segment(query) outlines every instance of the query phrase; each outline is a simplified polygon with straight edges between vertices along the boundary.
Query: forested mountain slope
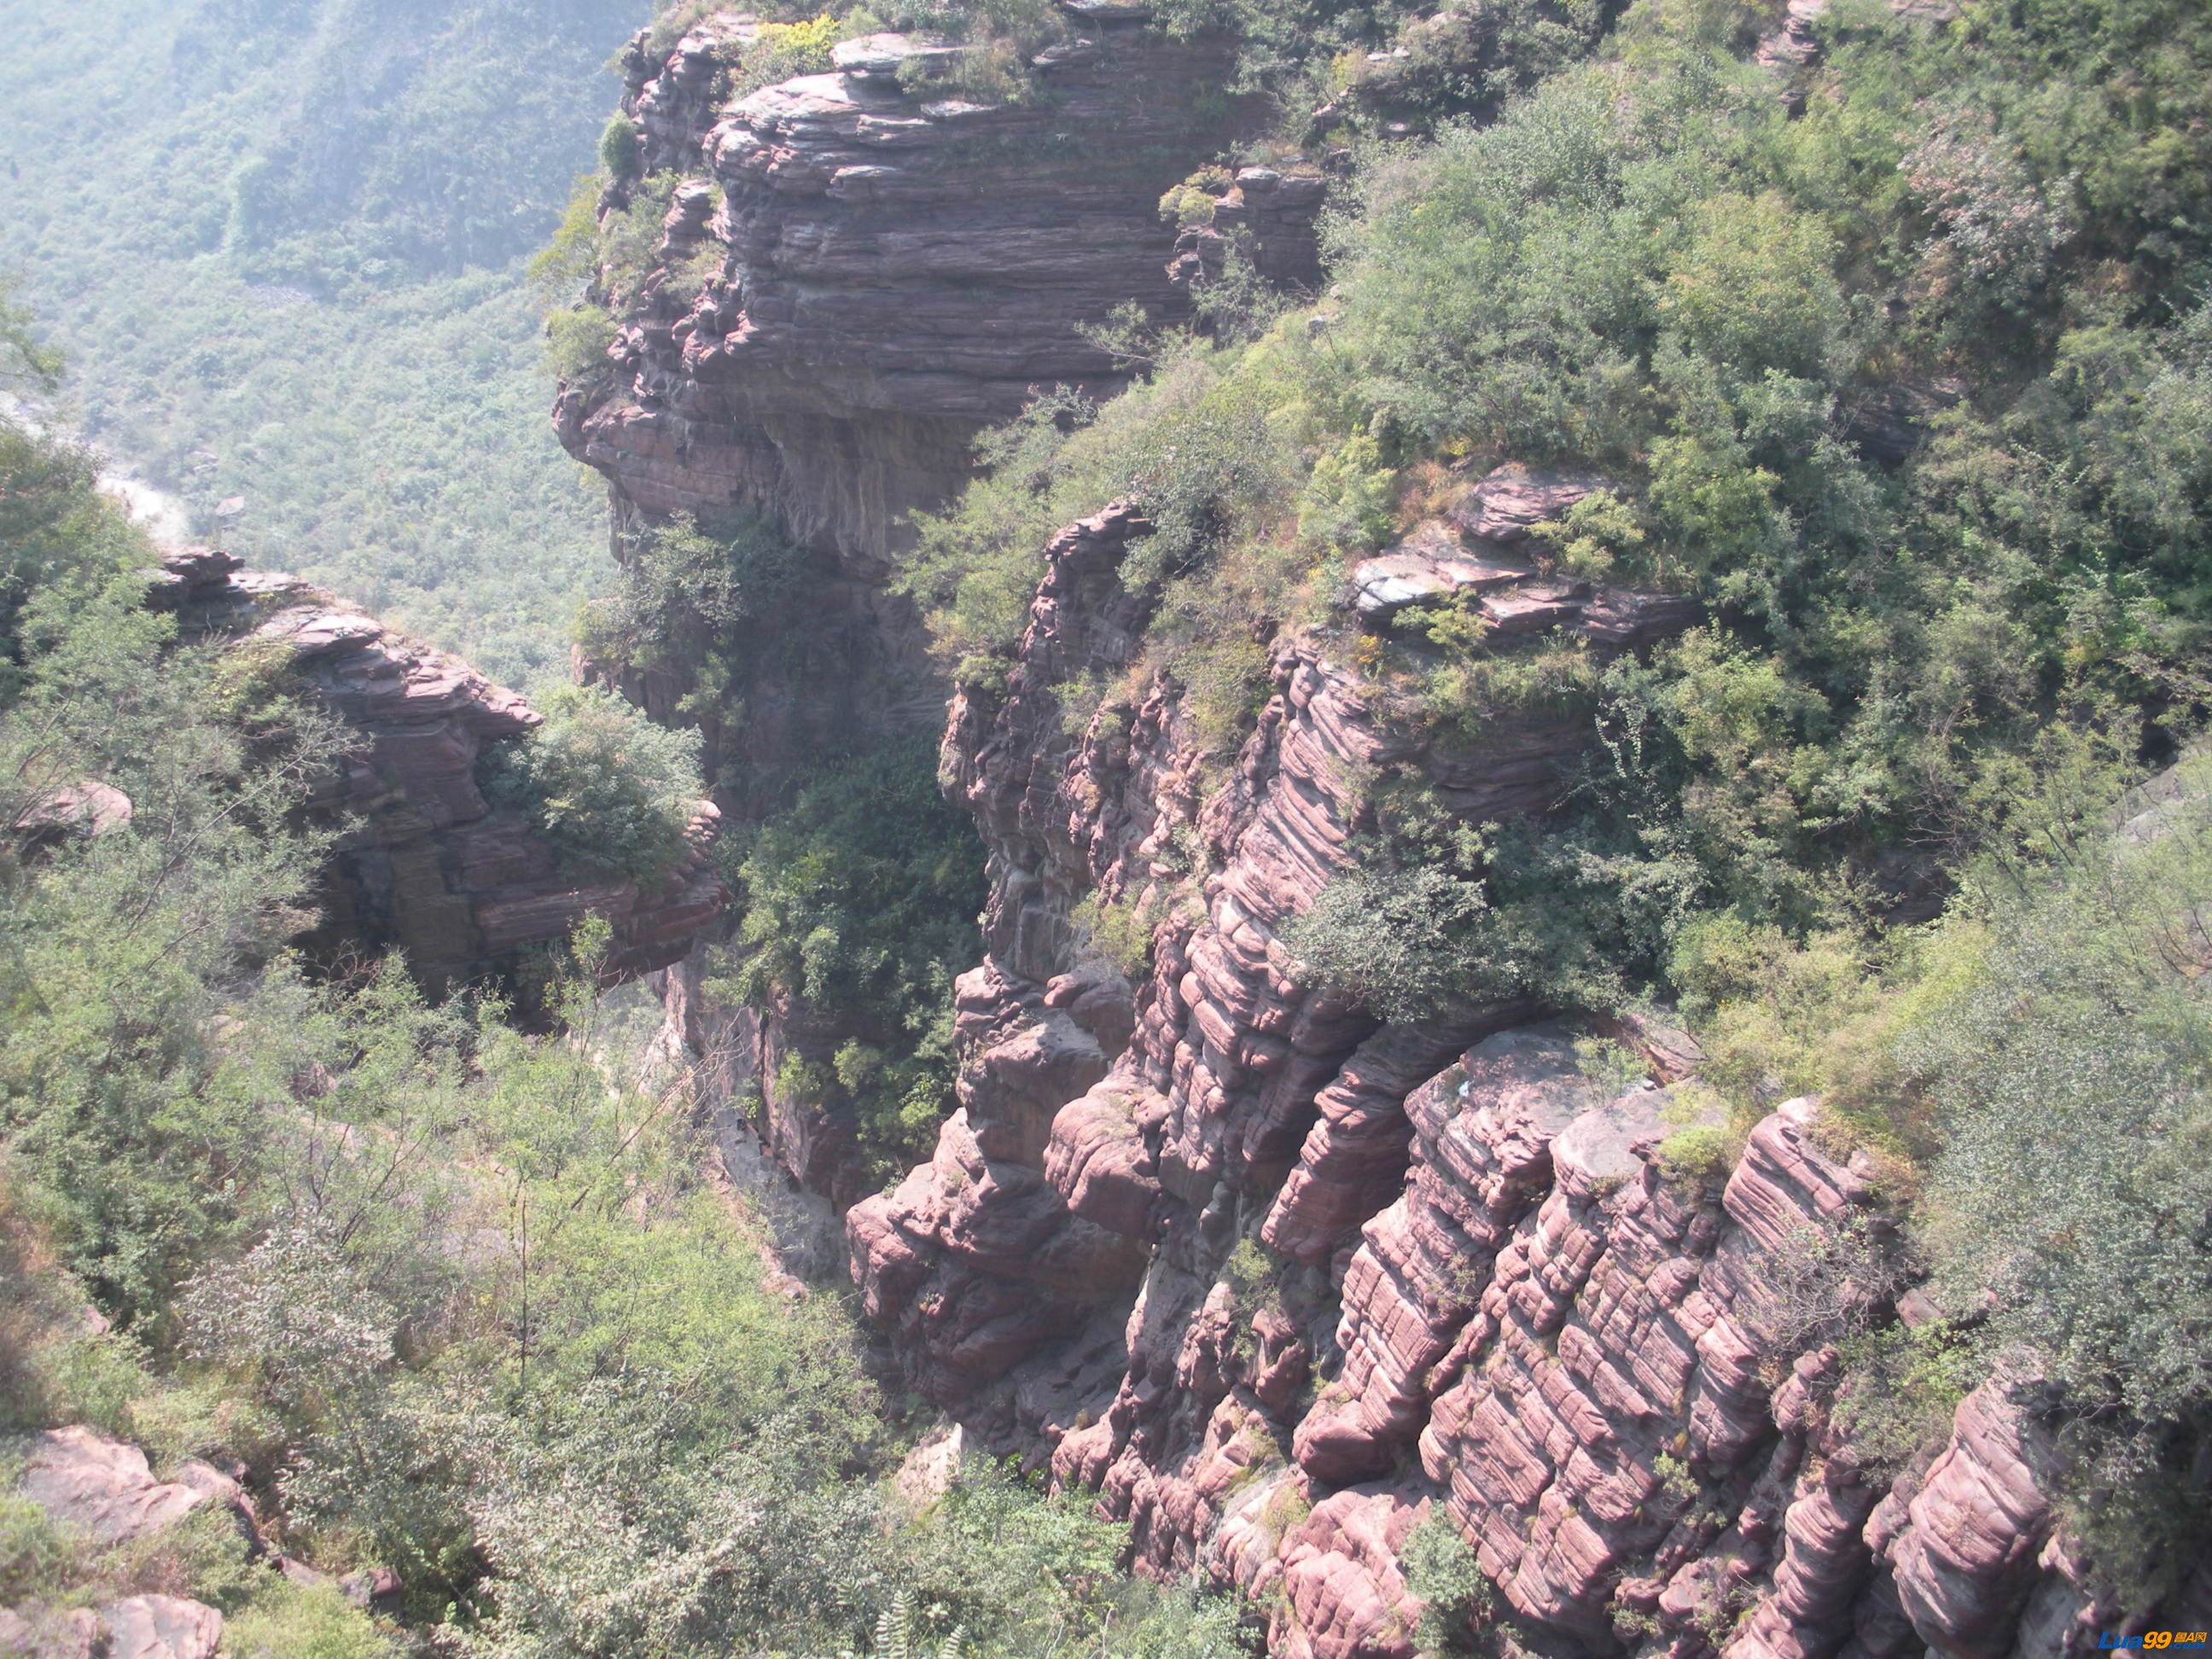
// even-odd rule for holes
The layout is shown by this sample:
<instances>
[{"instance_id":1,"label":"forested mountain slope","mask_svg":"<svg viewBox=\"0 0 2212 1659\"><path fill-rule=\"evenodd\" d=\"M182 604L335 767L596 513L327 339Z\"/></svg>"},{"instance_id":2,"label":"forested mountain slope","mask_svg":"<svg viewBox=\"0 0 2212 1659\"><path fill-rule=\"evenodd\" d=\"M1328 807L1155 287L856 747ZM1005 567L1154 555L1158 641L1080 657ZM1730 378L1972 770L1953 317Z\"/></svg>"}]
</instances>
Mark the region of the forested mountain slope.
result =
<instances>
[{"instance_id":1,"label":"forested mountain slope","mask_svg":"<svg viewBox=\"0 0 2212 1659\"><path fill-rule=\"evenodd\" d=\"M0 10L0 270L14 269L73 367L62 410L118 459L204 514L225 496L246 497L232 544L259 564L296 571L473 653L504 678L558 664L569 615L598 580L605 534L572 469L536 436L540 343L518 264L550 230L574 173L587 167L610 85L602 66L645 12L631 0L260 0L240 5L171 0L58 8L13 1Z\"/></svg>"}]
</instances>

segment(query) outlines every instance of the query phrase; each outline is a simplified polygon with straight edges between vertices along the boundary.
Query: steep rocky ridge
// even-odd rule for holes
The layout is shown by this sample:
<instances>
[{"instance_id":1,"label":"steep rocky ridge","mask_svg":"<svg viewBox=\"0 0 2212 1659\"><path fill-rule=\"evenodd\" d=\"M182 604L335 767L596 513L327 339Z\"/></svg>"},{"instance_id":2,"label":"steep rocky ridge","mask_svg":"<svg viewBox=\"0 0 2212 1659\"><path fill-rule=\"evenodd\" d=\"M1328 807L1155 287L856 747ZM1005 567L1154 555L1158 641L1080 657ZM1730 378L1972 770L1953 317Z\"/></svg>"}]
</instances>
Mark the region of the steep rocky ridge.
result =
<instances>
[{"instance_id":1,"label":"steep rocky ridge","mask_svg":"<svg viewBox=\"0 0 2212 1659\"><path fill-rule=\"evenodd\" d=\"M1330 638L1305 635L1282 649L1258 727L1226 766L1201 755L1170 683L1127 684L1071 736L1060 702L1067 680L1127 666L1145 615L1115 574L1143 519L1116 507L1057 536L1006 689L956 698L944 748L947 786L974 810L991 853L985 963L960 982L961 1104L928 1164L848 1214L854 1277L914 1386L989 1438L1133 1522L1139 1566L1239 1587L1266 1613L1271 1651L1338 1658L1413 1654L1422 1610L1401 1561L1414 1528L1437 1519L1467 1541L1515 1638L1534 1653L1695 1656L2023 1655L2082 1649L2113 1615L2076 1585L2050 1496L2057 1462L2030 1376L2008 1365L1966 1399L1942 1456L1896 1480L1860 1453L1834 1410L1841 1316L1902 1316L1838 1282L1835 1328L1803 1335L1783 1316L1820 1239L1891 1226L1864 1154L1844 1155L1805 1099L1767 1116L1723 1181L1671 1175L1658 1150L1674 1130L1701 1121L1692 1047L1674 1033L1615 1026L1661 1080L1622 1093L1585 1075L1568 1025L1524 1003L1475 1007L1425 1024L1385 1024L1300 977L1280 932L1317 894L1362 820L1358 780L1387 765L1420 769L1478 820L1547 811L1583 734L1571 723L1504 726L1463 749L1398 733ZM1125 975L1076 921L1085 894L1139 916L1152 930L1150 974ZM1466 523L1527 494L1528 476L1509 472L1469 491ZM1573 599L1603 618L1640 612L1636 594ZM1476 534L1430 559L1501 551Z\"/></svg>"},{"instance_id":2,"label":"steep rocky ridge","mask_svg":"<svg viewBox=\"0 0 2212 1659\"><path fill-rule=\"evenodd\" d=\"M1453 746L1394 729L1340 640L1309 635L1280 644L1258 726L1231 758L1206 755L1170 682L1131 677L1146 607L1117 577L1142 517L1117 506L1060 532L1005 689L956 695L943 750L947 790L975 814L990 859L983 962L958 983L959 1105L928 1162L848 1213L853 1274L910 1383L984 1437L1132 1522L1140 1566L1238 1586L1267 1614L1272 1651L1321 1656L1412 1655L1423 1610L1403 1565L1415 1529L1444 1525L1471 1549L1514 1642L1542 1654L2009 1655L2079 1650L2117 1615L2081 1590L2050 1498L2057 1464L2031 1375L2008 1364L1963 1402L1942 1455L1895 1480L1857 1448L1834 1410L1841 1356L1778 1317L1811 1238L1889 1225L1877 1188L1804 1100L1770 1115L1723 1177L1674 1175L1659 1148L1698 1109L1693 1045L1665 1030L1614 1026L1659 1082L1623 1094L1586 1076L1560 1011L1513 1002L1394 1024L1302 978L1281 935L1343 863L1375 771L1418 771L1470 822L1545 814L1588 736L1577 722L1528 718ZM1205 147L1170 88L1198 84L1200 58L1091 12L1082 46L1040 63L1043 110L986 110L900 88L911 40L848 42L838 70L726 100L719 82L748 25L704 24L664 62L632 52L624 107L642 126L647 170L678 173L656 272L612 350L612 386L563 391L556 416L564 443L611 480L618 530L671 513L764 509L809 545L805 668L766 647L784 617L737 639L749 725L716 737L722 754L772 769L820 733L919 719L933 692L910 620L880 586L901 511L937 501L963 473L967 440L1045 380L1107 387L1111 364L1077 329L1133 296L1167 317L1234 252L1283 280L1310 282L1316 171L1247 168L1177 230L1158 225L1152 200ZM1352 573L1346 604L1373 629L1431 599L1470 598L1498 641L1562 629L1602 652L1639 648L1695 615L1671 598L1545 578L1527 534L1603 480L1507 467ZM811 1185L846 1198L836 1134L773 1094L781 1054L828 1041L796 1007L732 1016L686 964L670 975L671 1006L696 1042L733 1035L738 1075L760 1078L775 1153ZM689 689L680 669L630 676L631 694L663 714ZM1910 447L1917 405L1854 434L1869 452ZM1157 170L1102 163L1108 134L1160 152ZM1116 688L1085 721L1062 689L1103 677ZM1921 1317L1876 1297L1868 1321Z\"/></svg>"},{"instance_id":3,"label":"steep rocky ridge","mask_svg":"<svg viewBox=\"0 0 2212 1659\"><path fill-rule=\"evenodd\" d=\"M424 981L439 989L512 970L524 948L562 941L588 915L612 925L608 972L625 976L647 973L679 959L721 912L728 894L710 859L720 814L710 802L699 802L685 860L655 886L620 879L579 880L516 812L492 808L477 786L477 764L487 745L519 738L543 720L520 696L490 683L466 664L401 635L292 576L245 570L237 557L210 548L188 548L165 555L153 602L176 613L187 636L228 638L280 653L291 675L324 702L356 738L311 799L308 810L345 823L323 892L325 916L307 947L324 953L401 951Z\"/></svg>"},{"instance_id":4,"label":"steep rocky ridge","mask_svg":"<svg viewBox=\"0 0 2212 1659\"><path fill-rule=\"evenodd\" d=\"M564 386L553 415L562 442L607 478L618 551L639 529L684 513L712 527L745 510L767 514L805 550L800 579L749 620L644 665L591 665L658 719L698 723L721 807L738 820L763 818L784 805L793 775L822 756L936 732L946 696L913 608L885 586L909 511L939 505L970 474L974 437L1056 383L1103 394L1121 384L1112 356L1084 331L1131 301L1164 321L1188 316L1190 273L1170 274L1179 231L1159 217L1161 193L1255 115L1218 93L1231 48L1226 41L1176 42L1146 27L1140 6L1068 5L1068 37L1035 54L1033 101L997 107L902 85L900 64L932 49L886 34L840 46L836 69L731 96L732 75L757 25L734 12L708 18L660 57L640 37L624 57L623 112L639 125L643 173L678 176L653 270L620 330L604 383ZM718 1006L693 966L674 991L694 1046L725 1053L760 1091L775 1153L820 1191L854 1197L853 1128L838 1113L779 1096L775 1080L789 1054L824 1065L849 1031L845 1022L787 999L764 1012ZM1291 183L1267 227L1298 222L1310 264L1311 193ZM708 647L727 676L705 705L691 696ZM1247 180L1255 212L1271 185Z\"/></svg>"}]
</instances>

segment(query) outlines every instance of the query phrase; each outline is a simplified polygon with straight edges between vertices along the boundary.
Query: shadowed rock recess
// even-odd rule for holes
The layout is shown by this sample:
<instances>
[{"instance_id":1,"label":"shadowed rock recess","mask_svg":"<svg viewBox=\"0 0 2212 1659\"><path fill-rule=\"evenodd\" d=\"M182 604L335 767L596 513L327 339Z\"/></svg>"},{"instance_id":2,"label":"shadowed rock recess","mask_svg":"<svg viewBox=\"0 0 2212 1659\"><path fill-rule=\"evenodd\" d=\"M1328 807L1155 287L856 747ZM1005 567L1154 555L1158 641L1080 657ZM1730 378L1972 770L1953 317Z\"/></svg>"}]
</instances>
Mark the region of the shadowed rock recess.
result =
<instances>
[{"instance_id":1,"label":"shadowed rock recess","mask_svg":"<svg viewBox=\"0 0 2212 1659\"><path fill-rule=\"evenodd\" d=\"M1665 1030L1625 1031L1659 1082L1622 1093L1586 1074L1560 1011L1506 1001L1421 1023L1385 1023L1300 974L1283 934L1347 860L1364 775L1416 769L1469 822L1542 817L1559 806L1587 723L1528 718L1455 746L1395 731L1326 636L1282 646L1257 725L1227 765L1205 758L1172 684L1158 678L1073 719L1062 688L1127 684L1147 615L1118 572L1146 520L1117 504L1057 534L1005 689L953 696L940 775L981 831L992 883L978 963L957 985L960 1102L928 1161L847 1214L853 1279L911 1386L982 1438L1132 1522L1141 1570L1202 1576L1250 1596L1274 1653L1324 1659L1404 1659L1425 1641L1401 1559L1417 1528L1446 1525L1474 1552L1501 1620L1528 1652L1774 1659L2001 1658L2091 1647L2100 1620L2054 1528L2055 1451L2037 1425L2034 1378L2007 1365L1960 1406L1948 1448L1923 1475L1892 1486L1834 1413L1838 1352L1776 1335L1807 1241L1888 1229L1864 1160L1815 1139L1813 1102L1785 1103L1759 1125L1732 1171L1669 1176L1656 1149L1696 1109L1694 1045ZM842 48L841 67L717 104L716 76L740 42L704 24L663 63L632 49L623 107L642 127L645 169L680 173L644 311L622 327L609 387L561 394L562 441L609 478L618 531L673 513L769 512L810 550L804 616L744 625L732 639L751 723L721 753L789 765L814 732L918 720L936 697L915 622L882 587L902 512L941 501L966 474L968 441L1042 384L1111 385L1110 363L1079 331L1130 298L1171 318L1218 248L1158 222L1157 194L1212 147L1191 95L1219 60L1092 9L1080 45L1041 60L1047 107L990 111L901 91L882 40ZM1513 561L1528 531L1603 481L1506 466L1471 486L1462 506L1352 571L1348 605L1376 627L1407 605L1469 588L1499 637L1562 627L1601 653L1642 647L1690 625L1695 608L1665 596L1545 580ZM768 1099L771 1144L793 1173L827 1191L833 1165ZM1075 920L1086 898L1133 921L1146 948L1109 956ZM1231 229L1266 222L1283 180L1240 179ZM628 685L659 713L681 694L680 668ZM699 1035L696 975L675 974L672 1012ZM1310 241L1278 250L1282 270L1310 276Z\"/></svg>"}]
</instances>

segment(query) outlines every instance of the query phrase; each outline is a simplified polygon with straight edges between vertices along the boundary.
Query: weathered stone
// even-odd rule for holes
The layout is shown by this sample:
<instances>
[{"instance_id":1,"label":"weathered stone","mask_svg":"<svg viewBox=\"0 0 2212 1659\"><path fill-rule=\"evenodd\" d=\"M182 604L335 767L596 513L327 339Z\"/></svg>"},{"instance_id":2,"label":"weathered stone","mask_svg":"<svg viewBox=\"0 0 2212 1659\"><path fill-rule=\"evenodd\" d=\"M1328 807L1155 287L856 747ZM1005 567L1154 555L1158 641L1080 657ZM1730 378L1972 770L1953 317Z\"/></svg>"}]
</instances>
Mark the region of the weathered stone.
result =
<instances>
[{"instance_id":1,"label":"weathered stone","mask_svg":"<svg viewBox=\"0 0 2212 1659\"><path fill-rule=\"evenodd\" d=\"M104 1659L213 1659L222 1644L223 1620L217 1610L196 1601L164 1595L143 1595L106 1604L99 1613L108 1632Z\"/></svg>"},{"instance_id":2,"label":"weathered stone","mask_svg":"<svg viewBox=\"0 0 2212 1659\"><path fill-rule=\"evenodd\" d=\"M287 653L294 673L349 729L349 745L311 802L319 811L354 820L331 860L323 923L306 941L312 951L399 950L425 981L441 990L512 967L520 949L563 939L588 915L604 916L613 928L607 971L629 976L668 965L722 913L729 895L709 859L720 817L712 802L698 802L680 859L654 884L592 878L562 871L552 849L513 812L495 811L477 784L477 767L488 745L523 737L543 720L518 694L493 684L463 661L412 640L290 577L240 570L235 559L195 548L168 556L164 570L176 580L154 593L197 636L244 641Z\"/></svg>"}]
</instances>

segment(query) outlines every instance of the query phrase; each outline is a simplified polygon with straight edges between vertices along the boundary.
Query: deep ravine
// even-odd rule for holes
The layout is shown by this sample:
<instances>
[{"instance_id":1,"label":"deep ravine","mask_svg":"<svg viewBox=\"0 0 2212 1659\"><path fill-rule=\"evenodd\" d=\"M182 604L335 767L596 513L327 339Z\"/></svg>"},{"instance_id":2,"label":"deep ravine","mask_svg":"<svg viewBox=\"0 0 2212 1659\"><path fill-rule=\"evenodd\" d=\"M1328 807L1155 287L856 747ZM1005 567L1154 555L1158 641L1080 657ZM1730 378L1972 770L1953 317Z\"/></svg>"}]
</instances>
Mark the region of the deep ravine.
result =
<instances>
[{"instance_id":1,"label":"deep ravine","mask_svg":"<svg viewBox=\"0 0 2212 1659\"><path fill-rule=\"evenodd\" d=\"M1893 1228L1870 1160L1796 1100L1776 1103L1731 1169L1670 1174L1656 1148L1698 1113L1696 1044L1662 1022L1595 1027L1640 1054L1648 1079L1629 1088L1588 1075L1572 1012L1510 1000L1425 1023L1386 1023L1301 975L1281 934L1345 863L1362 813L1358 780L1386 764L1422 775L1469 822L1541 818L1559 804L1587 726L1529 718L1455 744L1402 737L1350 661L1356 635L1319 630L1276 642L1269 696L1231 757L1209 756L1173 683L1129 679L1149 601L1118 579L1143 517L1107 504L1055 535L1004 687L951 695L939 776L977 825L991 882L975 965L956 986L960 1101L929 1158L884 1193L860 1194L835 1109L779 1091L787 1054L828 1054L840 1038L794 1008L722 1006L695 958L659 978L676 1029L721 1056L770 1156L843 1205L853 1279L909 1385L977 1436L1133 1524L1137 1565L1241 1590L1267 1620L1271 1653L1401 1659L1430 1643L1401 1559L1418 1528L1447 1524L1472 1547L1495 1602L1463 1607L1537 1653L1880 1659L1932 1650L1984 1659L2074 1650L2106 1621L2057 1533L2053 1449L2034 1410L2034 1378L2008 1363L1966 1398L1934 1464L1899 1482L1858 1452L1832 1405L1844 1327L1924 1319L1914 1293L1837 1280L1832 1330L1790 1322L1808 1249ZM1083 332L1132 299L1174 317L1208 250L1157 214L1160 190L1218 142L1179 90L1218 67L1142 27L1137 8L1073 5L1084 39L1038 69L1057 96L1049 113L926 103L898 83L896 42L720 106L710 92L743 29L708 20L661 59L632 47L623 107L641 127L646 171L677 173L653 273L595 381L563 389L554 417L563 443L609 479L617 529L744 508L771 515L806 551L798 596L716 641L740 665L744 718L708 731L744 776L804 774L809 746L847 726L935 726L947 699L911 610L884 586L907 510L939 505L966 476L969 440L1053 381L1110 391L1114 365ZM1361 576L1364 612L1471 580L1454 561L1501 557L1590 486L1510 465L1468 476L1449 511ZM1636 651L1690 625L1697 607L1628 587L1548 586L1483 567L1498 628L1562 626L1601 653ZM1238 174L1216 222L1269 228L1285 281L1306 276L1322 173L1298 157ZM1139 963L1110 957L1077 915L1085 899L1124 908L1151 931ZM629 696L665 717L696 684L681 659L615 675Z\"/></svg>"}]
</instances>

